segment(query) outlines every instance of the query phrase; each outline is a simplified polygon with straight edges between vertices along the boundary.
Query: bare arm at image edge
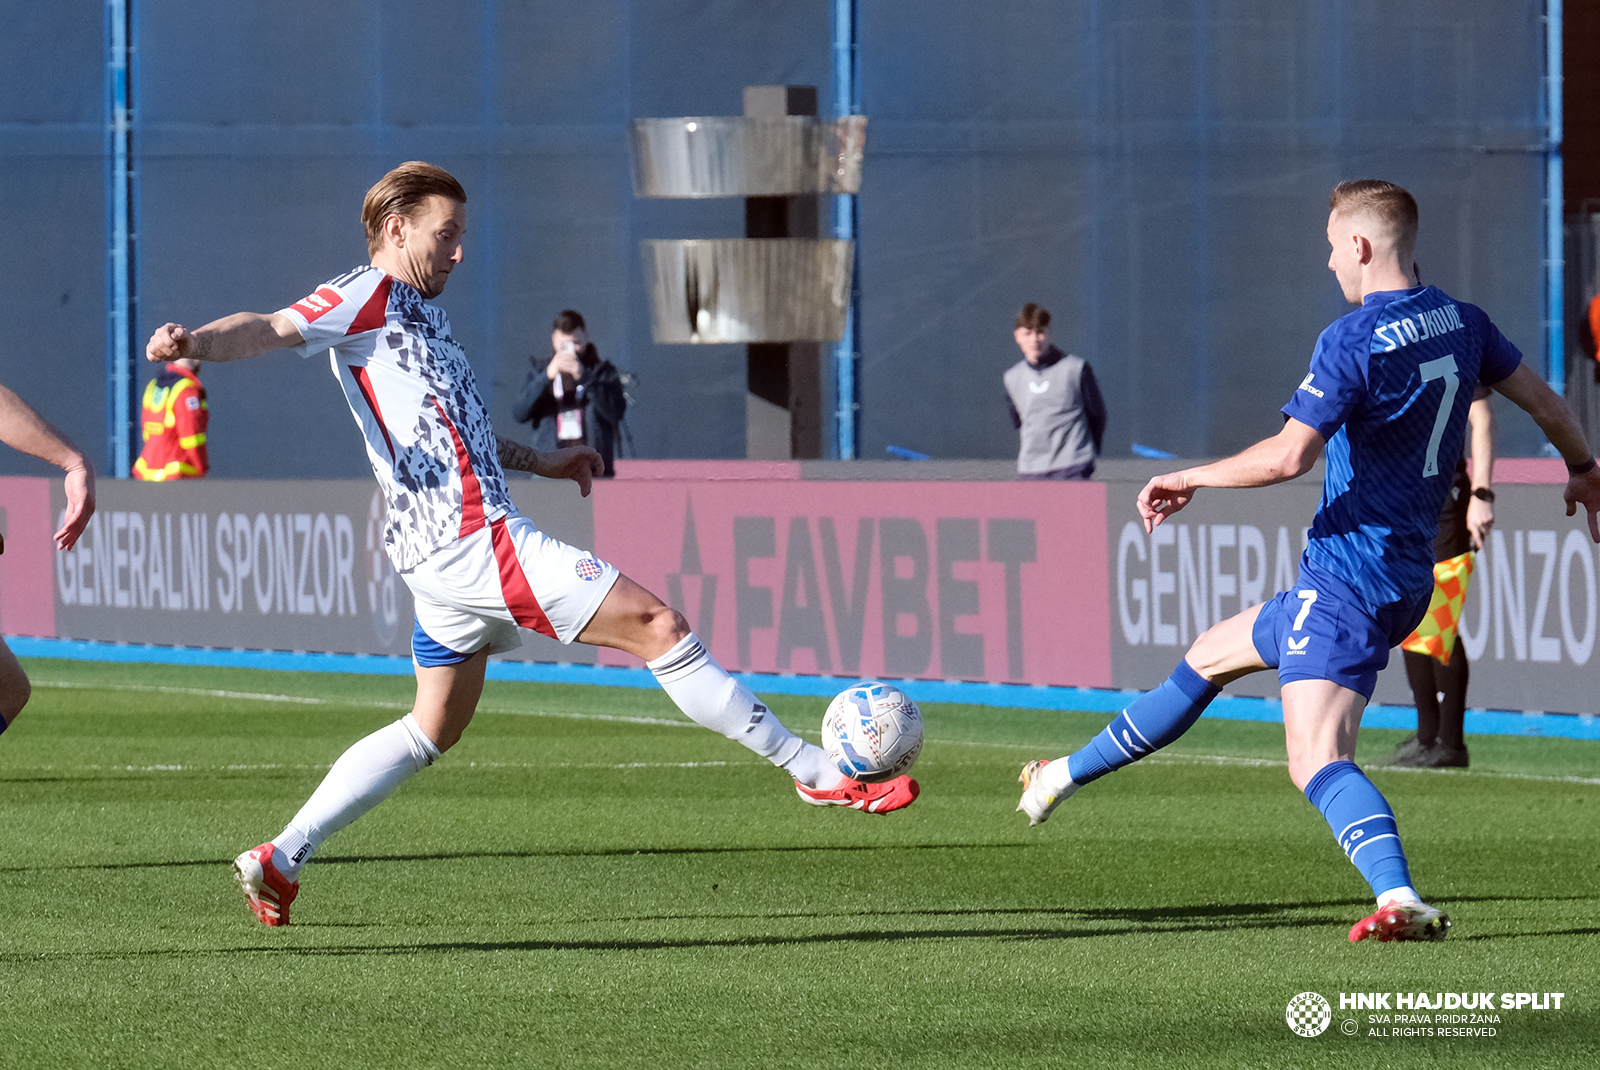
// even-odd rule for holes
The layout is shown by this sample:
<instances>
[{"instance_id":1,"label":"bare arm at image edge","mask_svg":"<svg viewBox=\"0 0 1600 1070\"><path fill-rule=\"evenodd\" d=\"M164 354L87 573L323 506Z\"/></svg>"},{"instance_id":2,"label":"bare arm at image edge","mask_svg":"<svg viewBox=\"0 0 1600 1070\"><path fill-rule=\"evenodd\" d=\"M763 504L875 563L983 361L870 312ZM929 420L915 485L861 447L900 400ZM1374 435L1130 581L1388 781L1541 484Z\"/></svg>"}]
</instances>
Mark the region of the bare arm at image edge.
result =
<instances>
[{"instance_id":1,"label":"bare arm at image edge","mask_svg":"<svg viewBox=\"0 0 1600 1070\"><path fill-rule=\"evenodd\" d=\"M1574 515L1579 502L1585 507L1592 540L1600 544L1600 468L1594 467L1592 455L1577 421L1560 397L1524 363L1505 379L1493 384L1491 388L1516 404L1531 416L1559 452L1570 469L1583 468L1587 470L1570 475L1563 496L1567 506L1566 516Z\"/></svg>"},{"instance_id":2,"label":"bare arm at image edge","mask_svg":"<svg viewBox=\"0 0 1600 1070\"><path fill-rule=\"evenodd\" d=\"M1488 388L1480 386L1478 395L1473 400L1468 415L1470 436L1471 486L1473 491L1484 490L1492 494L1492 474L1494 462L1494 444L1495 420L1488 396ZM1488 533L1494 522L1494 509L1492 501L1473 495L1468 504L1466 522L1474 549L1482 549L1488 539Z\"/></svg>"},{"instance_id":3,"label":"bare arm at image edge","mask_svg":"<svg viewBox=\"0 0 1600 1070\"><path fill-rule=\"evenodd\" d=\"M1259 442L1236 455L1211 463L1155 477L1148 482L1138 496L1137 506L1147 533L1187 505L1198 487L1245 488L1266 486L1294 479L1310 470L1326 444L1316 429L1291 416L1277 435Z\"/></svg>"},{"instance_id":4,"label":"bare arm at image edge","mask_svg":"<svg viewBox=\"0 0 1600 1070\"><path fill-rule=\"evenodd\" d=\"M12 447L63 469L66 474L64 485L67 503L63 526L53 537L60 550L72 550L95 509L94 476L92 467L75 445L9 389L0 385L0 440Z\"/></svg>"},{"instance_id":5,"label":"bare arm at image edge","mask_svg":"<svg viewBox=\"0 0 1600 1070\"><path fill-rule=\"evenodd\" d=\"M497 453L502 467L553 479L570 479L578 483L582 497L590 494L593 479L601 474L603 466L599 453L589 446L574 446L552 451L540 451L497 435Z\"/></svg>"},{"instance_id":6,"label":"bare arm at image edge","mask_svg":"<svg viewBox=\"0 0 1600 1070\"><path fill-rule=\"evenodd\" d=\"M304 339L292 321L281 313L264 314L241 312L211 322L192 331L178 324L168 322L154 332L147 346L147 359L153 362L167 362L187 358L210 362L228 362L255 357L282 348L301 345Z\"/></svg>"}]
</instances>

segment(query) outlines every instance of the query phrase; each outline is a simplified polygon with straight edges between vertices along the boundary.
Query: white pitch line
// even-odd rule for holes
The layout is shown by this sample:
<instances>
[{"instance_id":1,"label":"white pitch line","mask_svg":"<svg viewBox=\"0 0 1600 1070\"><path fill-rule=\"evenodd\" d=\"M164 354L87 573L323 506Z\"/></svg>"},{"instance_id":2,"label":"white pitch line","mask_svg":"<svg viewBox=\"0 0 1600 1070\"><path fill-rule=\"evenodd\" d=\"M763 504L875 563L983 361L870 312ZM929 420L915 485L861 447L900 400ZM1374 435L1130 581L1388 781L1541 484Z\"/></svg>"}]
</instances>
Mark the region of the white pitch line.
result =
<instances>
[{"instance_id":1,"label":"white pitch line","mask_svg":"<svg viewBox=\"0 0 1600 1070\"><path fill-rule=\"evenodd\" d=\"M1600 785L1600 778L1592 777L1542 775L1478 770L1428 769L1379 766L1363 767L1363 772L1372 772L1474 777L1554 783ZM1170 755L1152 759L1160 764L1202 764L1286 768L1288 764L1286 760L1247 758L1216 755Z\"/></svg>"},{"instance_id":2,"label":"white pitch line","mask_svg":"<svg viewBox=\"0 0 1600 1070\"><path fill-rule=\"evenodd\" d=\"M97 684L77 682L34 680L31 686L55 689L107 690L114 691L196 695L200 696L313 705L329 704L332 700L267 693L252 693L221 690L152 685L124 684ZM395 706L399 704L386 704L363 703L367 705ZM397 708L409 708L408 704Z\"/></svg>"},{"instance_id":3,"label":"white pitch line","mask_svg":"<svg viewBox=\"0 0 1600 1070\"><path fill-rule=\"evenodd\" d=\"M499 709L491 707L480 707L478 712L496 714L520 716L548 717L565 719L586 720L671 727L696 728L700 726L686 719L679 720L638 716L614 715L551 711L532 709Z\"/></svg>"},{"instance_id":4,"label":"white pitch line","mask_svg":"<svg viewBox=\"0 0 1600 1070\"><path fill-rule=\"evenodd\" d=\"M316 764L265 763L261 764L230 764L218 766L203 766L190 764L110 765L93 764L68 766L13 767L35 771L102 772L186 772L199 773L286 770L326 770L332 767L329 763ZM647 768L685 769L740 766L758 767L764 763L752 761L629 762L625 763L521 762L489 762L470 761L441 766L446 771L465 768L480 769L604 769L621 770Z\"/></svg>"},{"instance_id":5,"label":"white pitch line","mask_svg":"<svg viewBox=\"0 0 1600 1070\"><path fill-rule=\"evenodd\" d=\"M285 770L327 770L331 764L310 764L264 763L209 766L174 764L127 765L21 766L8 770L107 772L239 772ZM542 762L467 762L441 765L444 770L468 768L495 769L599 769L674 768L685 769L761 765L754 761L713 761L604 763ZM1172 755L1144 759L1143 763L1159 765L1207 765L1285 768L1287 761L1214 755ZM1377 767L1387 772L1455 775L1564 784L1600 785L1600 778L1542 775L1484 771L1462 774L1457 771ZM931 740L937 746L946 744Z\"/></svg>"},{"instance_id":6,"label":"white pitch line","mask_svg":"<svg viewBox=\"0 0 1600 1070\"><path fill-rule=\"evenodd\" d=\"M35 680L32 686L56 689L100 690L128 692L178 694L241 700L249 700L309 705L329 705L364 708L411 710L411 703L358 699L327 699L268 693L260 693L154 685L95 683ZM692 721L638 716L612 715L529 709L509 709L490 706L479 706L478 713L604 721L672 727L697 727Z\"/></svg>"},{"instance_id":7,"label":"white pitch line","mask_svg":"<svg viewBox=\"0 0 1600 1070\"><path fill-rule=\"evenodd\" d=\"M361 708L410 709L412 704L353 699L324 699L268 693L254 693L155 685L109 684L40 680L32 682L34 687L166 693L312 705L340 705ZM529 709L509 709L486 706L478 708L480 713L542 717L685 728L700 727L690 720ZM1376 766L1382 772L1453 775L1552 783L1600 785L1600 778L1483 771L1436 770ZM1249 758L1215 755L1185 755L1169 754L1143 759L1156 764L1201 764L1285 768L1286 760ZM927 740L935 746L968 746L1039 751L1038 745L963 740L957 741ZM606 765L574 766L562 762L548 767L621 768L640 767L689 767L718 764L708 763L636 763L632 765ZM179 770L184 766L85 766L72 768L129 771L156 771ZM220 768L232 770L287 768L329 768L325 766L226 766ZM515 767L547 767L530 763Z\"/></svg>"},{"instance_id":8,"label":"white pitch line","mask_svg":"<svg viewBox=\"0 0 1600 1070\"><path fill-rule=\"evenodd\" d=\"M623 770L641 768L675 768L688 769L709 767L758 766L764 763L749 761L745 762L725 761L688 761L682 762L581 763L491 762L468 762L467 766L477 768L562 768Z\"/></svg>"}]
</instances>

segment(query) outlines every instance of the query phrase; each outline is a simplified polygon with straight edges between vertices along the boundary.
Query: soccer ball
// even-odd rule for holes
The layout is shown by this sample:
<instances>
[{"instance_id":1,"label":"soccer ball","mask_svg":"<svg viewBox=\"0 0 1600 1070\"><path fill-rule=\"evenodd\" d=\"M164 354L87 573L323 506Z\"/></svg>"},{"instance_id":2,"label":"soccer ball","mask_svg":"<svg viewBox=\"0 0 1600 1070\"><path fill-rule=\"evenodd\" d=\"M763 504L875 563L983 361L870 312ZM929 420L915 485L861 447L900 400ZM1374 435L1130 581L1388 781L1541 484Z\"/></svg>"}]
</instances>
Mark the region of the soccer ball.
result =
<instances>
[{"instance_id":1,"label":"soccer ball","mask_svg":"<svg viewBox=\"0 0 1600 1070\"><path fill-rule=\"evenodd\" d=\"M865 782L878 782L891 779L908 771L919 756L924 737L923 722L918 707L904 692L892 685L874 681L860 683L839 693L831 702L823 719L822 745L829 759L846 777Z\"/></svg>"}]
</instances>

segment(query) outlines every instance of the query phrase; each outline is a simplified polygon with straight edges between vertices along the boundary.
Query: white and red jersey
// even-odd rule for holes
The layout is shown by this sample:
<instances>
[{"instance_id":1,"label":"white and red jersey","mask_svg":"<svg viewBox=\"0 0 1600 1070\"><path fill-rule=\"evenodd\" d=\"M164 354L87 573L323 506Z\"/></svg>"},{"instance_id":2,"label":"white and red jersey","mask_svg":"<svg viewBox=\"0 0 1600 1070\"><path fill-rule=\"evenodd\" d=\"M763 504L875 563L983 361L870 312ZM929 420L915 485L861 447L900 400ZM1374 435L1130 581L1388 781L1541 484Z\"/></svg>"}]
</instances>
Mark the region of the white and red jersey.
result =
<instances>
[{"instance_id":1,"label":"white and red jersey","mask_svg":"<svg viewBox=\"0 0 1600 1070\"><path fill-rule=\"evenodd\" d=\"M426 303L415 289L369 265L332 279L281 312L292 320L303 338L302 357L328 349L332 366L366 442L370 463L388 501L384 543L397 571L411 570L436 550L516 511L510 500L489 418L462 347L452 338L446 313Z\"/></svg>"}]
</instances>

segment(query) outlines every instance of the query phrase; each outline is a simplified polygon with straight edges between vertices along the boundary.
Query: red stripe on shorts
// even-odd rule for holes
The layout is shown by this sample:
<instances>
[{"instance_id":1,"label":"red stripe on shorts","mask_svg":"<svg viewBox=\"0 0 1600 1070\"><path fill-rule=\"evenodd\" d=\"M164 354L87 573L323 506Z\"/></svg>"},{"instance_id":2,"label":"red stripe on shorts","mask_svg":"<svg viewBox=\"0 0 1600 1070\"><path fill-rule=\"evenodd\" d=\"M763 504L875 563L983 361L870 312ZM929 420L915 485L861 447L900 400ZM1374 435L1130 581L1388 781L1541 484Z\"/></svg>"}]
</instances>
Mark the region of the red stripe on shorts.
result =
<instances>
[{"instance_id":1,"label":"red stripe on shorts","mask_svg":"<svg viewBox=\"0 0 1600 1070\"><path fill-rule=\"evenodd\" d=\"M531 589L517 557L515 546L507 528L506 518L502 518L490 524L492 541L505 602L517 624L553 638L558 638L554 629Z\"/></svg>"},{"instance_id":2,"label":"red stripe on shorts","mask_svg":"<svg viewBox=\"0 0 1600 1070\"><path fill-rule=\"evenodd\" d=\"M457 457L463 495L462 510L462 521L459 537L464 538L485 526L485 513L483 507L480 484L476 476L462 438L436 398L430 398L450 434Z\"/></svg>"}]
</instances>

